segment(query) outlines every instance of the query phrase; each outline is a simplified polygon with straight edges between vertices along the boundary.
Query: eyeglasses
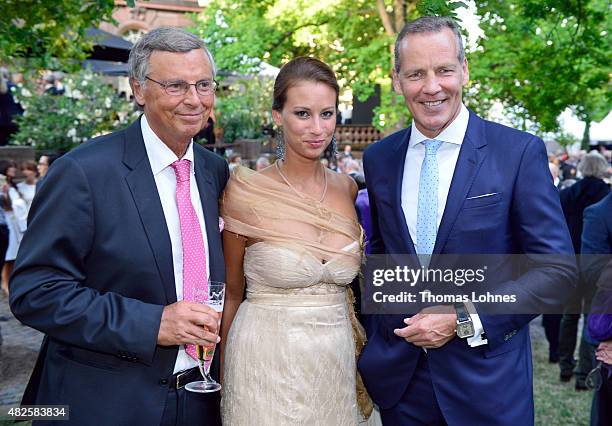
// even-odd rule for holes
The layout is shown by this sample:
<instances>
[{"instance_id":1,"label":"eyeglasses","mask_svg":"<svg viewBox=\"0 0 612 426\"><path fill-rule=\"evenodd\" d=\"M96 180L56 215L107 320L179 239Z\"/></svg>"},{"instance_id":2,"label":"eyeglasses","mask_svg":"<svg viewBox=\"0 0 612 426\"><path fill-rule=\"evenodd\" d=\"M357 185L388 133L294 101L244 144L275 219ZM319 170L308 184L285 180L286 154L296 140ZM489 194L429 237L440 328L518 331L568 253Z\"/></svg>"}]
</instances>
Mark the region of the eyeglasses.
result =
<instances>
[{"instance_id":1,"label":"eyeglasses","mask_svg":"<svg viewBox=\"0 0 612 426\"><path fill-rule=\"evenodd\" d=\"M204 96L213 94L219 84L214 80L201 80L194 83L188 83L184 81L174 81L166 83L157 81L147 76L144 78L160 85L169 96L184 96L189 90L191 86L195 86L196 91L199 95Z\"/></svg>"}]
</instances>

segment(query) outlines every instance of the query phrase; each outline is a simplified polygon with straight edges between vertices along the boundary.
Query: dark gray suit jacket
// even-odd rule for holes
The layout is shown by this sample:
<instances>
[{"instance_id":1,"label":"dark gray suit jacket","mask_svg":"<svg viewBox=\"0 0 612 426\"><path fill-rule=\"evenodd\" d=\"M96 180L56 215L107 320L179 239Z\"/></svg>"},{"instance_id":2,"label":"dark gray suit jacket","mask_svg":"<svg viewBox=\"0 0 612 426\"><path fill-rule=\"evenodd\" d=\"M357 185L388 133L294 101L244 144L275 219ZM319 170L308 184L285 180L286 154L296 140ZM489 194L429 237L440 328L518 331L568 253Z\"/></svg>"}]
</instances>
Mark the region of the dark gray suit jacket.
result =
<instances>
[{"instance_id":1,"label":"dark gray suit jacket","mask_svg":"<svg viewBox=\"0 0 612 426\"><path fill-rule=\"evenodd\" d=\"M11 283L10 305L13 312L20 321L46 334L37 363L24 397L23 404L70 404L70 423L82 425L160 424L169 385L163 383L172 374L178 347L157 347L157 336L164 306L176 302L171 243L160 200L146 152L139 119L124 130L92 140L60 158L52 166L32 204L28 229L22 242ZM194 145L195 174L204 213L209 250L211 280L224 281L225 271L221 238L218 223L218 202L229 176L226 161L198 145Z\"/></svg>"}]
</instances>

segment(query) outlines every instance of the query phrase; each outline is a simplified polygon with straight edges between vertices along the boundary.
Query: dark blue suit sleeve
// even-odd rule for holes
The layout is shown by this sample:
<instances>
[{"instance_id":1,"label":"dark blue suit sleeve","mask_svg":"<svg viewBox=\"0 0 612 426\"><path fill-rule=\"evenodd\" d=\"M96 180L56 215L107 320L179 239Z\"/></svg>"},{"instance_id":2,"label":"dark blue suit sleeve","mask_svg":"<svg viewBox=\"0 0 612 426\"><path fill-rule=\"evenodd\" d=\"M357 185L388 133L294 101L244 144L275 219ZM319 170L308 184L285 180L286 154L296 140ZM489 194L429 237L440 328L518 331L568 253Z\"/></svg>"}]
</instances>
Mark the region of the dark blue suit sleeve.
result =
<instances>
[{"instance_id":1,"label":"dark blue suit sleeve","mask_svg":"<svg viewBox=\"0 0 612 426\"><path fill-rule=\"evenodd\" d=\"M91 259L92 247L96 230L96 212L100 212L93 203L92 190L86 176L79 163L68 154L55 162L34 200L30 213L28 229L21 244L10 286L10 306L16 317L25 324L45 333L51 338L72 345L95 351L117 355L126 353L147 364L151 364L156 348L157 338L163 307L122 296L116 293L98 291L88 286L87 266ZM130 238L127 234L116 238ZM119 265L107 265L110 269Z\"/></svg>"},{"instance_id":2,"label":"dark blue suit sleeve","mask_svg":"<svg viewBox=\"0 0 612 426\"><path fill-rule=\"evenodd\" d=\"M371 233L370 242L371 254L384 254L386 253L384 244L380 230L377 205L375 201L375 191L371 189L368 192L371 223ZM372 188L371 182L369 179L370 173L367 173L372 166L369 160L370 156L367 150L365 151L363 161L364 167L364 171L366 182L366 188Z\"/></svg>"},{"instance_id":3,"label":"dark blue suit sleeve","mask_svg":"<svg viewBox=\"0 0 612 426\"><path fill-rule=\"evenodd\" d=\"M371 233L369 242L370 246L370 255L376 255L385 254L386 250L382 236L380 231L378 211L375 199L375 191L371 189L368 192L369 208L371 223ZM366 332L368 339L371 339L373 335L376 331L378 315L366 314L361 313L360 318ZM368 172L372 166L370 159L370 154L366 149L363 160L366 188L372 188L371 180L369 180L370 173Z\"/></svg>"},{"instance_id":4,"label":"dark blue suit sleeve","mask_svg":"<svg viewBox=\"0 0 612 426\"><path fill-rule=\"evenodd\" d=\"M559 199L559 195L550 178L545 147L540 139L535 137L527 143L522 156L512 198L511 217L514 237L517 243L518 252L526 255L531 263L529 271L522 275L517 280L500 284L499 293L516 294L518 299L527 302L529 306L523 305L523 309L561 308L563 294L567 298L576 284L577 272L571 239L564 218ZM490 346L494 347L504 342L504 336L526 325L535 315L482 315L481 319Z\"/></svg>"},{"instance_id":5,"label":"dark blue suit sleeve","mask_svg":"<svg viewBox=\"0 0 612 426\"><path fill-rule=\"evenodd\" d=\"M605 210L605 204L589 206L584 212L583 221L584 225L583 227L580 262L582 283L586 285L594 285L599 279L600 274L604 267L610 260L610 254L612 254L612 234L610 229L606 225L606 218L612 223L612 219L607 218L611 213Z\"/></svg>"}]
</instances>

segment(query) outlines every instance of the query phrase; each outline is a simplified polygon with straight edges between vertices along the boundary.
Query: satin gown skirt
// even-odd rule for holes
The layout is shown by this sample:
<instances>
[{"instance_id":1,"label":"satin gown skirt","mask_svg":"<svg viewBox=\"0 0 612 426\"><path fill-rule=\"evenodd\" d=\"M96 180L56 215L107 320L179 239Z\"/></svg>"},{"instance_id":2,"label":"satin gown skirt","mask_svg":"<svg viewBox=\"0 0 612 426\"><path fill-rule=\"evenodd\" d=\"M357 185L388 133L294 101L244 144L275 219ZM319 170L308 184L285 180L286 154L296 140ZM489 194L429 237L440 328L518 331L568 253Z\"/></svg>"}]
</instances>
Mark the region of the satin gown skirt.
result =
<instances>
[{"instance_id":1,"label":"satin gown skirt","mask_svg":"<svg viewBox=\"0 0 612 426\"><path fill-rule=\"evenodd\" d=\"M355 352L345 292L342 288L339 293L310 295L264 294L251 295L240 307L228 337L222 405L223 425L331 425L356 425L358 421L355 385Z\"/></svg>"}]
</instances>

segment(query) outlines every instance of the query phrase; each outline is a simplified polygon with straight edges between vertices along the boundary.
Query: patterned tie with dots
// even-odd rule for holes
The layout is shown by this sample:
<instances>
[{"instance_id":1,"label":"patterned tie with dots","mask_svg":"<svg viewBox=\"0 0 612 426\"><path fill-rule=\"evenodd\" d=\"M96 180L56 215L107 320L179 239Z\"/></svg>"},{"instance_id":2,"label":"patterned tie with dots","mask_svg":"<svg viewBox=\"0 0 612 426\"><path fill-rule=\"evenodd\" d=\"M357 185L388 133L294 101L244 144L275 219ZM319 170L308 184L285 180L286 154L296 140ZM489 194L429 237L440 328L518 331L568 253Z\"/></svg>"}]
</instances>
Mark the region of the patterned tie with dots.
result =
<instances>
[{"instance_id":1,"label":"patterned tie with dots","mask_svg":"<svg viewBox=\"0 0 612 426\"><path fill-rule=\"evenodd\" d=\"M204 300L196 300L196 290L207 295L208 283L205 250L201 227L191 200L190 187L190 160L178 160L171 164L176 176L176 198L180 222L181 236L183 252L183 300L200 302ZM195 359L197 359L195 345L186 345L186 352Z\"/></svg>"},{"instance_id":2,"label":"patterned tie with dots","mask_svg":"<svg viewBox=\"0 0 612 426\"><path fill-rule=\"evenodd\" d=\"M418 254L431 255L433 251L435 244L437 232L438 191L438 174L437 151L443 141L435 140L425 140L424 143L426 150L420 173L417 214L417 250Z\"/></svg>"}]
</instances>

